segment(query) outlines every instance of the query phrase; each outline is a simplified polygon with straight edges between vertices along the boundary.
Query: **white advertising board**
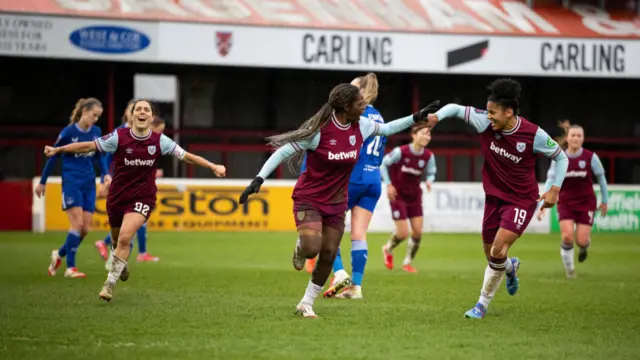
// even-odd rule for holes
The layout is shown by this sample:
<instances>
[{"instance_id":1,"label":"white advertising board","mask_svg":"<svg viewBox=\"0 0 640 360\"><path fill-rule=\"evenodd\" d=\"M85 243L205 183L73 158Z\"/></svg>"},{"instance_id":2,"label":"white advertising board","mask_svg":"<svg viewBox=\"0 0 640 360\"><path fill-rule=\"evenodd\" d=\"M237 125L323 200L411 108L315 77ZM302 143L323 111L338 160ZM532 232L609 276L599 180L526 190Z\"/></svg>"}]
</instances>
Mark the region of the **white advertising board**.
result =
<instances>
[{"instance_id":1,"label":"white advertising board","mask_svg":"<svg viewBox=\"0 0 640 360\"><path fill-rule=\"evenodd\" d=\"M349 31L188 23L148 22L0 14L0 55L117 61L259 67L427 73L484 74L514 75L640 78L640 41L635 40L540 37L489 36Z\"/></svg>"}]
</instances>

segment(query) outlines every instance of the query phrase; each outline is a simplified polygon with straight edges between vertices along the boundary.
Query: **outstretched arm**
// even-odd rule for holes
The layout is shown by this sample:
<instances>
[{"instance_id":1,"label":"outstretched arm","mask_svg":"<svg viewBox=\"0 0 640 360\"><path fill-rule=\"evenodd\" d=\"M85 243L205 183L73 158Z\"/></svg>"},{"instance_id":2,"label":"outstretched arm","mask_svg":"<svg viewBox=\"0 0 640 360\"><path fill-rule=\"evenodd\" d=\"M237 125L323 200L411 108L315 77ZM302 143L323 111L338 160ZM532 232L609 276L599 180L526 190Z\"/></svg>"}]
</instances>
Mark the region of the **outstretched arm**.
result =
<instances>
[{"instance_id":1,"label":"outstretched arm","mask_svg":"<svg viewBox=\"0 0 640 360\"><path fill-rule=\"evenodd\" d=\"M265 179L282 163L298 152L302 152L316 149L319 143L320 137L320 133L318 132L310 139L300 140L293 142L291 142L277 149L269 158L265 163L257 176L263 179Z\"/></svg>"},{"instance_id":2,"label":"outstretched arm","mask_svg":"<svg viewBox=\"0 0 640 360\"><path fill-rule=\"evenodd\" d=\"M226 176L226 169L224 166L215 164L207 160L200 156L187 152L174 141L162 133L160 140L161 151L163 155L171 155L184 162L190 164L194 164L201 167L209 169L218 177L222 177Z\"/></svg>"},{"instance_id":3,"label":"outstretched arm","mask_svg":"<svg viewBox=\"0 0 640 360\"><path fill-rule=\"evenodd\" d=\"M55 147L45 146L45 155L49 157L55 156L60 153L86 153L98 150L97 149L96 144L93 140L88 142L81 142L73 143L63 146L59 147Z\"/></svg>"},{"instance_id":4,"label":"outstretched arm","mask_svg":"<svg viewBox=\"0 0 640 360\"><path fill-rule=\"evenodd\" d=\"M387 136L395 134L404 130L410 127L415 123L414 116L410 115L387 123L379 123L372 120L368 118L361 117L359 122L361 131L364 139L369 137L378 135Z\"/></svg>"},{"instance_id":5,"label":"outstretched arm","mask_svg":"<svg viewBox=\"0 0 640 360\"><path fill-rule=\"evenodd\" d=\"M463 106L451 103L446 105L435 113L436 119L438 122L448 118L456 118L464 120L468 124L474 127L479 133L485 131L491 123L487 116L487 110L482 110L467 106Z\"/></svg>"}]
</instances>

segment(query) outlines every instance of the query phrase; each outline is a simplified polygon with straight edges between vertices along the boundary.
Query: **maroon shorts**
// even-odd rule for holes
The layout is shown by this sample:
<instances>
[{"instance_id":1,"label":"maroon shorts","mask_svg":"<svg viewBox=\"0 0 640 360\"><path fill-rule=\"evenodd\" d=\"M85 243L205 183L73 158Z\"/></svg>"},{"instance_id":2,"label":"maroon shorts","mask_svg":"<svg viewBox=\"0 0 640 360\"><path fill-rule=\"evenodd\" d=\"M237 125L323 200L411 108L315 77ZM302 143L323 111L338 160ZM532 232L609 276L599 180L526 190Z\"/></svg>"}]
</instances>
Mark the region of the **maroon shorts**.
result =
<instances>
[{"instance_id":1,"label":"maroon shorts","mask_svg":"<svg viewBox=\"0 0 640 360\"><path fill-rule=\"evenodd\" d=\"M113 228L117 228L121 227L125 214L133 212L139 213L147 219L149 218L155 207L155 201L136 201L120 204L107 204L107 213L110 225Z\"/></svg>"},{"instance_id":2,"label":"maroon shorts","mask_svg":"<svg viewBox=\"0 0 640 360\"><path fill-rule=\"evenodd\" d=\"M487 244L492 244L499 229L502 228L513 232L521 236L531 220L536 210L537 206L535 202L529 203L515 204L507 202L492 196L486 196L485 201L484 213L482 231L483 242Z\"/></svg>"},{"instance_id":3,"label":"maroon shorts","mask_svg":"<svg viewBox=\"0 0 640 360\"><path fill-rule=\"evenodd\" d=\"M335 213L335 211L326 211L329 209L322 209L322 207L317 205L305 202L294 202L293 211L297 229L312 227L312 228L318 226L320 231L321 229L320 225L334 228L340 231L344 231L345 227L345 217L346 211Z\"/></svg>"},{"instance_id":4,"label":"maroon shorts","mask_svg":"<svg viewBox=\"0 0 640 360\"><path fill-rule=\"evenodd\" d=\"M408 201L398 196L395 201L390 202L392 212L392 216L394 220L402 220L419 217L423 217L423 211L422 200L420 197L418 200L412 199L412 201Z\"/></svg>"},{"instance_id":5,"label":"maroon shorts","mask_svg":"<svg viewBox=\"0 0 640 360\"><path fill-rule=\"evenodd\" d=\"M565 220L571 220L578 224L582 224L592 226L593 224L595 210L574 210L567 206L563 206L559 203L557 208L558 212L558 217L560 221Z\"/></svg>"}]
</instances>

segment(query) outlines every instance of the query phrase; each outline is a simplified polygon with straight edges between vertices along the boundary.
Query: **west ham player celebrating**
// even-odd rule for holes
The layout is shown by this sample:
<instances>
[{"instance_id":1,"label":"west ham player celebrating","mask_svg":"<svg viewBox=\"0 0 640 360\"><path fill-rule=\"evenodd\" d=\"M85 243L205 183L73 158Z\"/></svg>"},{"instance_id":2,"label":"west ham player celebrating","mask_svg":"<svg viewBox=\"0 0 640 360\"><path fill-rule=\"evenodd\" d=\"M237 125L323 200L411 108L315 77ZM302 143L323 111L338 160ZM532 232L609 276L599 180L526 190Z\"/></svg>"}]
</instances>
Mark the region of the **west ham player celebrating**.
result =
<instances>
[{"instance_id":1,"label":"west ham player celebrating","mask_svg":"<svg viewBox=\"0 0 640 360\"><path fill-rule=\"evenodd\" d=\"M410 234L407 225L408 218L411 228L411 238L408 243L406 256L403 262L403 271L414 273L415 269L411 264L418 251L422 237L423 221L422 191L420 184L424 175L426 174L426 187L429 192L436 175L436 163L432 152L425 148L431 140L430 128L425 124L417 124L412 127L411 133L413 141L409 144L396 148L389 154L385 156L380 169L383 180L387 186L387 190L396 230L391 239L382 248L385 265L389 270L393 269L393 259L392 250ZM389 167L392 171L389 177Z\"/></svg>"},{"instance_id":2,"label":"west ham player celebrating","mask_svg":"<svg viewBox=\"0 0 640 360\"><path fill-rule=\"evenodd\" d=\"M489 262L485 272L481 295L477 304L465 313L465 317L481 319L485 316L486 310L506 272L507 276L507 290L510 295L514 295L518 289L519 283L517 272L520 265L519 259L507 257L508 250L527 227L536 209L538 201L544 200L543 208L551 207L558 201L558 194L566 173L568 162L567 157L555 141L543 130L536 125L517 115L521 88L519 83L510 79L498 79L489 86L490 93L487 104L487 111L453 104L446 105L435 114L429 115L429 124L434 125L440 120L451 117L463 119L480 133L484 160L482 172L483 187L486 195L482 233L485 254ZM550 190L538 197L539 190L535 176L536 152L555 160L555 170L556 176Z\"/></svg>"},{"instance_id":3,"label":"west ham player celebrating","mask_svg":"<svg viewBox=\"0 0 640 360\"><path fill-rule=\"evenodd\" d=\"M334 296L341 299L362 299L362 282L368 256L368 248L366 240L366 235L371 218L381 193L381 180L379 168L384 154L384 147L386 143L386 137L378 135L363 140L363 148L359 155L358 160L351 174L348 187L348 206L351 216L351 260L353 280L344 268L339 247L333 266L334 277L324 295L328 298ZM373 72L353 79L351 84L360 88L363 97L367 105L364 112L361 116L377 123L384 123L383 118L378 110L373 106L378 96L378 82L377 77ZM310 264L314 260L307 260L307 270ZM309 272L313 271L314 263ZM305 160L302 167L305 168ZM351 282L353 286L348 286Z\"/></svg>"},{"instance_id":4,"label":"west ham player celebrating","mask_svg":"<svg viewBox=\"0 0 640 360\"><path fill-rule=\"evenodd\" d=\"M425 119L429 112L437 109L438 102L433 103L413 115L384 124L377 123L361 116L367 106L359 88L350 84L342 83L333 88L326 104L297 130L269 138L270 144L278 148L265 164L257 176L240 196L240 203L244 204L250 194L258 192L265 178L287 158L300 158L307 152L307 167L298 180L292 194L294 202L293 211L298 230L299 238L293 253L293 264L296 270L300 270L304 267L305 259L319 256L304 296L296 308L296 312L306 317L316 317L312 306L323 287L330 273L344 230L349 178L358 158L364 139L378 135L387 136L408 128L416 121Z\"/></svg>"},{"instance_id":5,"label":"west ham player celebrating","mask_svg":"<svg viewBox=\"0 0 640 360\"><path fill-rule=\"evenodd\" d=\"M218 177L225 176L226 170L224 166L214 164L198 156L188 153L165 135L151 131L150 126L154 116L151 102L144 100L137 100L132 108L133 128L123 128L90 142L81 142L55 148L46 146L45 153L48 157L60 153L81 153L95 151L114 153L114 176L107 200L107 209L115 250L113 256L113 264L99 297L109 302L112 298L114 287L118 279L125 281L130 277L127 262L130 252L130 243L137 230L145 223L155 207L157 188L155 182L158 158L162 155L172 155L183 161L211 169Z\"/></svg>"},{"instance_id":6,"label":"west ham player celebrating","mask_svg":"<svg viewBox=\"0 0 640 360\"><path fill-rule=\"evenodd\" d=\"M559 195L558 209L559 221L562 236L561 251L561 257L565 267L567 278L575 278L574 253L574 227L575 229L575 239L580 249L578 259L580 263L587 259L587 249L590 243L590 236L596 209L597 201L593 188L592 178L595 176L600 186L602 196L601 203L597 208L603 217L607 215L607 202L608 198L607 183L604 170L599 157L593 152L582 147L584 140L584 132L582 127L578 125L571 125L566 136L566 140L568 147L566 151L569 161L568 169L563 186ZM545 190L550 188L557 178L553 162L547 174ZM538 219L542 219L545 209L541 209L538 214Z\"/></svg>"},{"instance_id":7,"label":"west ham player celebrating","mask_svg":"<svg viewBox=\"0 0 640 360\"><path fill-rule=\"evenodd\" d=\"M61 262L61 258L66 256L67 268L64 275L70 278L85 278L85 274L77 270L75 260L78 247L89 231L95 209L96 192L95 175L93 160L99 158L104 184L103 190L110 185L111 180L105 160L102 154L90 152L82 155L68 154L62 156L62 208L67 213L70 223L70 227L64 244L59 250L53 250L48 270L49 276L54 276ZM100 128L95 125L103 111L101 102L96 98L78 99L72 114L70 123L60 134L54 146L56 147L86 141L92 141L102 135ZM53 156L47 161L39 184L35 190L37 197L44 195L46 180L56 164L57 156Z\"/></svg>"}]
</instances>

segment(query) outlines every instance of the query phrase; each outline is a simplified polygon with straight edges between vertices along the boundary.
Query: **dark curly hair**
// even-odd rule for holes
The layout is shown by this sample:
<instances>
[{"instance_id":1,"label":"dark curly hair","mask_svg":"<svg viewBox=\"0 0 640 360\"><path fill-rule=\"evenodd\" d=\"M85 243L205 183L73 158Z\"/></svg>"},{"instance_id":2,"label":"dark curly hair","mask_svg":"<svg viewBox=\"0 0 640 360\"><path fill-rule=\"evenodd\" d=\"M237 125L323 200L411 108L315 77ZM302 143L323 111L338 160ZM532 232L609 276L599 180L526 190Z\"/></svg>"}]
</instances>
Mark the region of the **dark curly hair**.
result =
<instances>
[{"instance_id":1,"label":"dark curly hair","mask_svg":"<svg viewBox=\"0 0 640 360\"><path fill-rule=\"evenodd\" d=\"M496 103L504 108L511 108L515 114L518 114L520 102L521 88L520 83L512 79L506 78L502 78L494 81L487 87L490 93L488 100Z\"/></svg>"}]
</instances>

